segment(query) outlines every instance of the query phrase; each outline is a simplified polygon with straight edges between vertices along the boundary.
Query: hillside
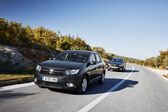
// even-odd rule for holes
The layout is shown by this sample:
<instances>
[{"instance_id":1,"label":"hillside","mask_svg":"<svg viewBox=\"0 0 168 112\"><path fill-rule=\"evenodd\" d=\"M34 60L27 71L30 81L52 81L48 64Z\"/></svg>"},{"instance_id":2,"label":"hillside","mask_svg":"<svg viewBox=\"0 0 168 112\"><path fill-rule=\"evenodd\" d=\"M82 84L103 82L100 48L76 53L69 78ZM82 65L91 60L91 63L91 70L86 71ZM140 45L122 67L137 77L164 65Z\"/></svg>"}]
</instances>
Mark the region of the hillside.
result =
<instances>
[{"instance_id":1,"label":"hillside","mask_svg":"<svg viewBox=\"0 0 168 112\"><path fill-rule=\"evenodd\" d=\"M0 18L0 73L6 73L27 72L32 72L37 64L42 61L49 59L50 57L54 57L59 53L64 50L92 50L97 52L100 53L103 58L107 61L114 57L120 57L115 54L106 52L103 47L92 47L78 36L76 38L72 35L63 35L59 32L57 32L47 29L43 27L31 28L28 24L27 26L23 26L22 24L17 22L9 21L3 18ZM136 62L136 63L140 62L140 60L132 59L134 58L122 57L128 62Z\"/></svg>"},{"instance_id":2,"label":"hillside","mask_svg":"<svg viewBox=\"0 0 168 112\"><path fill-rule=\"evenodd\" d=\"M21 47L16 47L5 45L0 45L0 73L18 73L32 72L37 64L42 61L46 60L57 55L60 51L55 51L48 49L50 50L44 49L39 49L35 48L29 49L25 47L19 48Z\"/></svg>"}]
</instances>

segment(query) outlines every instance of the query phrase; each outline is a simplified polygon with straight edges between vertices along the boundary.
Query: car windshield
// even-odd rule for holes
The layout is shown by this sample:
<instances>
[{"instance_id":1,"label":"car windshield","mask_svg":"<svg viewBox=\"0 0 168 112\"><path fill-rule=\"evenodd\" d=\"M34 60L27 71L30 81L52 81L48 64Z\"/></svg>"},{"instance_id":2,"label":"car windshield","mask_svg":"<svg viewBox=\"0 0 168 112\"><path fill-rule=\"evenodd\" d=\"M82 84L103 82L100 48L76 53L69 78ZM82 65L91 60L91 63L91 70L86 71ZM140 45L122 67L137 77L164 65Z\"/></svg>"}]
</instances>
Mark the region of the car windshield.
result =
<instances>
[{"instance_id":1,"label":"car windshield","mask_svg":"<svg viewBox=\"0 0 168 112\"><path fill-rule=\"evenodd\" d=\"M112 62L121 62L122 64L123 60L123 59L114 58L113 60L112 58Z\"/></svg>"},{"instance_id":2,"label":"car windshield","mask_svg":"<svg viewBox=\"0 0 168 112\"><path fill-rule=\"evenodd\" d=\"M86 63L88 61L90 53L89 55L89 53L81 52L62 52L64 53L60 53L55 59L55 60L64 61L69 61L73 62Z\"/></svg>"}]
</instances>

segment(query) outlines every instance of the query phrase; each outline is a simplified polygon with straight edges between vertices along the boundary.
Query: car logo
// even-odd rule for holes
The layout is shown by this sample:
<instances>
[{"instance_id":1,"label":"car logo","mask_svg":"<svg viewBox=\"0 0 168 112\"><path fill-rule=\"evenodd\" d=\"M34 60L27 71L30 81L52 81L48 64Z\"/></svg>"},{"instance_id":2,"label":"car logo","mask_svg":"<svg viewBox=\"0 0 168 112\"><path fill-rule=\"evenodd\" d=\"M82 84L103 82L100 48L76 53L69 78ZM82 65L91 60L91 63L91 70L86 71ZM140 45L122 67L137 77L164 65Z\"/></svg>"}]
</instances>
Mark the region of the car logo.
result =
<instances>
[{"instance_id":1,"label":"car logo","mask_svg":"<svg viewBox=\"0 0 168 112\"><path fill-rule=\"evenodd\" d=\"M50 69L49 72L49 74L52 74L54 71L54 69Z\"/></svg>"}]
</instances>

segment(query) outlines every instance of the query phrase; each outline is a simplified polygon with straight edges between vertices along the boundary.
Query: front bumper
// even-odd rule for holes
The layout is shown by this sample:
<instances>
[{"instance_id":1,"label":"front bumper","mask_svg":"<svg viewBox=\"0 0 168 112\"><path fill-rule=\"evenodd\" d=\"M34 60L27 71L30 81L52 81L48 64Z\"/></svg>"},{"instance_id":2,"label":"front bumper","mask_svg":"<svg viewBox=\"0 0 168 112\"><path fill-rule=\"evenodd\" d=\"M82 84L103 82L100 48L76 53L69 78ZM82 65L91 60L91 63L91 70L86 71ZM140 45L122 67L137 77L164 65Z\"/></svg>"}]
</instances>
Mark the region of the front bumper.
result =
<instances>
[{"instance_id":1,"label":"front bumper","mask_svg":"<svg viewBox=\"0 0 168 112\"><path fill-rule=\"evenodd\" d=\"M73 90L78 88L79 87L80 87L82 79L83 79L83 77L78 75L70 76L53 76L37 73L35 73L34 78L35 79L34 82L36 84L40 87L52 88L61 89L66 89L71 90L69 89ZM42 80L42 77L46 76L44 77L50 77L57 78L57 82L53 82L45 81ZM71 84L71 86L68 86L68 84Z\"/></svg>"},{"instance_id":2,"label":"front bumper","mask_svg":"<svg viewBox=\"0 0 168 112\"><path fill-rule=\"evenodd\" d=\"M124 66L109 66L108 70L109 69L116 70L123 70L124 68Z\"/></svg>"}]
</instances>

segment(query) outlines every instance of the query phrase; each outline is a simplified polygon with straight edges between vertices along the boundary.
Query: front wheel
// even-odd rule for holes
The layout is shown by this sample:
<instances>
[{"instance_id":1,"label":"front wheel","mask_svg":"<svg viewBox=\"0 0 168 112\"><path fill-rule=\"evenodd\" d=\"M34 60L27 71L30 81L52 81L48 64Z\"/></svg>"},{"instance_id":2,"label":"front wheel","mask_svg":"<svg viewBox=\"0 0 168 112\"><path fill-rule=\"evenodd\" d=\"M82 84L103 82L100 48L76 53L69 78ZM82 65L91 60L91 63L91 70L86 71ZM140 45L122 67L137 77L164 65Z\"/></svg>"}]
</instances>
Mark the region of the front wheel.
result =
<instances>
[{"instance_id":1,"label":"front wheel","mask_svg":"<svg viewBox=\"0 0 168 112\"><path fill-rule=\"evenodd\" d=\"M127 70L124 68L121 70L124 72Z\"/></svg>"},{"instance_id":2,"label":"front wheel","mask_svg":"<svg viewBox=\"0 0 168 112\"><path fill-rule=\"evenodd\" d=\"M86 77L84 77L79 88L77 92L81 94L85 93L87 89L88 83L88 81Z\"/></svg>"}]
</instances>

